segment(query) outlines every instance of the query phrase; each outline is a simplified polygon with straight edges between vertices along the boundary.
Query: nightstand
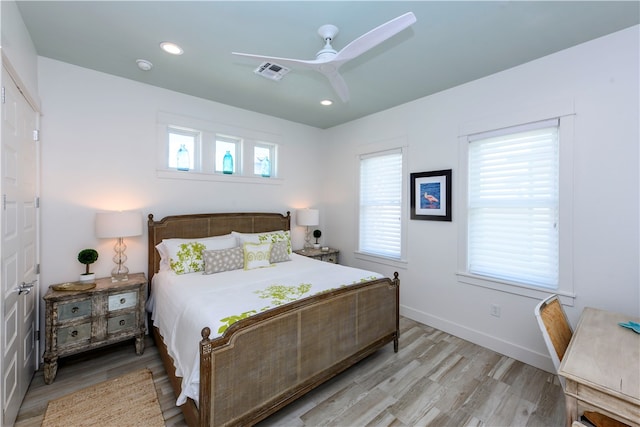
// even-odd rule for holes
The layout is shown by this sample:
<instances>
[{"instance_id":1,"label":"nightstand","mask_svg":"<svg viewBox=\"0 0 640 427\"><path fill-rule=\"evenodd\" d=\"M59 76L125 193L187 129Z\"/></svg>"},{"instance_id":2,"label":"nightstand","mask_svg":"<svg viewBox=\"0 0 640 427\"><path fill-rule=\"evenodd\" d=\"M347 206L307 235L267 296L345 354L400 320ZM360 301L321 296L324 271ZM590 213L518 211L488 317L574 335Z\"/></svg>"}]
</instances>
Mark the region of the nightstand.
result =
<instances>
[{"instance_id":1,"label":"nightstand","mask_svg":"<svg viewBox=\"0 0 640 427\"><path fill-rule=\"evenodd\" d=\"M297 254L312 258L331 263L338 264L339 250L330 248L326 251L319 249L310 248L294 251Z\"/></svg>"},{"instance_id":2,"label":"nightstand","mask_svg":"<svg viewBox=\"0 0 640 427\"><path fill-rule=\"evenodd\" d=\"M144 351L145 319L145 305L147 290L147 280L144 273L129 274L129 281L112 282L110 277L97 279L95 288L81 291L57 291L50 287L43 298L46 304L45 321L46 349L44 355L44 378L46 384L51 384L56 376L58 358L82 352L128 339L135 338L135 346L136 354L141 355Z\"/></svg>"}]
</instances>

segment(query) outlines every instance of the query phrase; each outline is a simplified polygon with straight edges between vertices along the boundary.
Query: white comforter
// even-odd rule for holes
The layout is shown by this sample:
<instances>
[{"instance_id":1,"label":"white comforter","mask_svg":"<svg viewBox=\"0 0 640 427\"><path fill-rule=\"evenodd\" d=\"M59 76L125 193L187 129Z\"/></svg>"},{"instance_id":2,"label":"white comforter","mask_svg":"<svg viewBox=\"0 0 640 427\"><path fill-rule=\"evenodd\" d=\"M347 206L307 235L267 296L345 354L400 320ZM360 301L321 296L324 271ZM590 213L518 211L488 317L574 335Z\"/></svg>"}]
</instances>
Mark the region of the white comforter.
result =
<instances>
[{"instance_id":1,"label":"white comforter","mask_svg":"<svg viewBox=\"0 0 640 427\"><path fill-rule=\"evenodd\" d=\"M314 260L293 253L290 261L275 264L271 267L248 270L235 270L222 273L207 275L196 273L177 275L171 271L158 272L153 276L152 291L148 306L154 324L159 330L175 363L176 375L182 377L182 392L177 400L177 405L183 405L189 396L199 405L199 354L198 343L201 339L200 331L206 326L212 330L211 338L221 335L218 331L231 323L230 316L246 316L293 300L310 296L320 292L384 276L377 273Z\"/></svg>"}]
</instances>

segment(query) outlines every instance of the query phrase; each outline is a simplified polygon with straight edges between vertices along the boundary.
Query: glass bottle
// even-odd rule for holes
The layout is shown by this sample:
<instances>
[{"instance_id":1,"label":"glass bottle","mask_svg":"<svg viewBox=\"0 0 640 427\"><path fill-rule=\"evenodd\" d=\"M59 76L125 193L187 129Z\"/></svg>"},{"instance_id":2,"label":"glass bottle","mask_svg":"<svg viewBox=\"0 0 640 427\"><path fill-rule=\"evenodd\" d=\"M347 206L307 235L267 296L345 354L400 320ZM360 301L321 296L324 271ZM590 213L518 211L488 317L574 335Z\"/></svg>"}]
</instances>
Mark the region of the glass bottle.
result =
<instances>
[{"instance_id":1,"label":"glass bottle","mask_svg":"<svg viewBox=\"0 0 640 427\"><path fill-rule=\"evenodd\" d=\"M223 157L223 173L226 174L232 174L233 172L233 158L228 149Z\"/></svg>"},{"instance_id":2,"label":"glass bottle","mask_svg":"<svg viewBox=\"0 0 640 427\"><path fill-rule=\"evenodd\" d=\"M268 157L266 157L262 160L261 165L261 176L264 177L270 177L270 173L271 167Z\"/></svg>"},{"instance_id":3,"label":"glass bottle","mask_svg":"<svg viewBox=\"0 0 640 427\"><path fill-rule=\"evenodd\" d=\"M190 168L190 160L188 151L183 143L181 145L177 153L177 170L182 171L188 171Z\"/></svg>"}]
</instances>

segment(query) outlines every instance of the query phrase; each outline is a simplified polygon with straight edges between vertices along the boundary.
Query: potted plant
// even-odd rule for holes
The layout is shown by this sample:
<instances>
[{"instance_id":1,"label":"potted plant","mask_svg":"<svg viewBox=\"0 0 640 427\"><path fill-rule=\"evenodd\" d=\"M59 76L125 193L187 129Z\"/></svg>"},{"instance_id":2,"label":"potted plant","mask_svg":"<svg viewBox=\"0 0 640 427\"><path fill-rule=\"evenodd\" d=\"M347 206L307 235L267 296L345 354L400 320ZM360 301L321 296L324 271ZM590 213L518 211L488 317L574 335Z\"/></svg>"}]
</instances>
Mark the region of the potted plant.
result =
<instances>
[{"instance_id":1,"label":"potted plant","mask_svg":"<svg viewBox=\"0 0 640 427\"><path fill-rule=\"evenodd\" d=\"M322 234L320 230L317 229L313 231L313 236L316 240L314 245L313 245L315 249L317 249L321 246L320 245L318 241Z\"/></svg>"},{"instance_id":2,"label":"potted plant","mask_svg":"<svg viewBox=\"0 0 640 427\"><path fill-rule=\"evenodd\" d=\"M98 257L98 252L93 249L84 249L79 252L78 257L79 262L86 265L86 272L80 275L80 281L84 282L91 281L95 280L95 273L90 273L90 265L97 261Z\"/></svg>"}]
</instances>

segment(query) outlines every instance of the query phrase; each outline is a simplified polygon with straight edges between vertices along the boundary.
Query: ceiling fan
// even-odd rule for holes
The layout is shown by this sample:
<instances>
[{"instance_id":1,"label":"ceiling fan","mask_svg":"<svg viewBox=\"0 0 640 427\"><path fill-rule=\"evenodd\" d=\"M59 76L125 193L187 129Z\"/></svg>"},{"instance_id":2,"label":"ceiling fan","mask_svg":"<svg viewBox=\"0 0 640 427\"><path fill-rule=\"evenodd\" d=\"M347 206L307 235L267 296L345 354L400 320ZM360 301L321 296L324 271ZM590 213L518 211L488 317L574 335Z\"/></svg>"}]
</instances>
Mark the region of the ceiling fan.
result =
<instances>
[{"instance_id":1,"label":"ceiling fan","mask_svg":"<svg viewBox=\"0 0 640 427\"><path fill-rule=\"evenodd\" d=\"M327 77L332 86L343 102L347 102L349 98L349 91L345 81L338 71L343 64L355 58L405 29L417 21L413 12L408 12L373 29L356 39L339 51L335 50L330 44L338 32L338 28L332 24L323 25L318 29L318 33L326 44L316 55L316 60L306 60L274 57L234 52L232 54L240 56L259 59L271 62L276 62L280 65L292 67L302 67L318 71Z\"/></svg>"}]
</instances>

